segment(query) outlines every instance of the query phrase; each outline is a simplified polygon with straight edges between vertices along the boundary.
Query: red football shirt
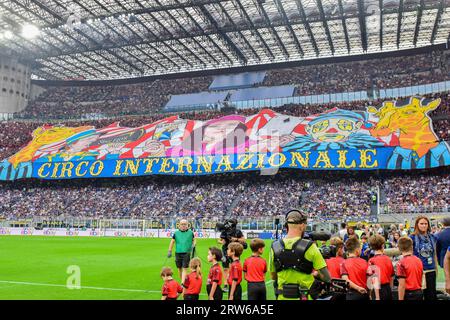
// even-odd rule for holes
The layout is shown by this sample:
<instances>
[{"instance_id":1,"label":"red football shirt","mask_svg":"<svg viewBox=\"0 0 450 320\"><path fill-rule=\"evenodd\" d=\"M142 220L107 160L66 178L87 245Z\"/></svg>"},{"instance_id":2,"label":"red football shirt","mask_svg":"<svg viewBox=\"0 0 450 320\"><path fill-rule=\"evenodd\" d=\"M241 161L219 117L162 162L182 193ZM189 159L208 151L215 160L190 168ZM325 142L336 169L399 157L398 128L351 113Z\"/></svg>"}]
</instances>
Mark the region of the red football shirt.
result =
<instances>
[{"instance_id":1,"label":"red football shirt","mask_svg":"<svg viewBox=\"0 0 450 320\"><path fill-rule=\"evenodd\" d=\"M223 277L222 270L219 264L217 263L211 267L208 275L207 284L212 284L212 282L217 282L219 286L222 285L222 279Z\"/></svg>"},{"instance_id":2,"label":"red football shirt","mask_svg":"<svg viewBox=\"0 0 450 320\"><path fill-rule=\"evenodd\" d=\"M178 282L172 279L171 280L165 281L163 286L162 289L162 294L163 296L167 296L169 298L176 298L178 297L178 293L182 293L183 289L182 288Z\"/></svg>"},{"instance_id":3,"label":"red football shirt","mask_svg":"<svg viewBox=\"0 0 450 320\"><path fill-rule=\"evenodd\" d=\"M245 260L243 267L243 271L245 272L245 279L249 282L264 282L265 280L265 274L267 271L267 264L265 260L261 257L257 256L251 256Z\"/></svg>"},{"instance_id":4,"label":"red football shirt","mask_svg":"<svg viewBox=\"0 0 450 320\"><path fill-rule=\"evenodd\" d=\"M189 294L196 295L200 293L202 285L202 277L197 275L198 274L194 271L187 275L183 284L183 287L186 288L186 294Z\"/></svg>"},{"instance_id":5,"label":"red football shirt","mask_svg":"<svg viewBox=\"0 0 450 320\"><path fill-rule=\"evenodd\" d=\"M335 278L340 279L341 277L341 265L342 263L345 259L344 258L339 256L340 257L333 257L326 260L327 265L331 278Z\"/></svg>"},{"instance_id":6,"label":"red football shirt","mask_svg":"<svg viewBox=\"0 0 450 320\"><path fill-rule=\"evenodd\" d=\"M241 264L239 260L234 260L230 265L230 269L227 283L231 286L233 281L237 281L237 284L240 284L242 281L242 275L243 269Z\"/></svg>"},{"instance_id":7,"label":"red football shirt","mask_svg":"<svg viewBox=\"0 0 450 320\"><path fill-rule=\"evenodd\" d=\"M361 258L357 257L351 257L346 259L342 262L340 271L342 276L347 275L349 280L361 287L367 289L367 275L368 265L367 261Z\"/></svg>"},{"instance_id":8,"label":"red football shirt","mask_svg":"<svg viewBox=\"0 0 450 320\"><path fill-rule=\"evenodd\" d=\"M378 267L379 270L380 282L381 285L388 284L390 284L391 280L394 275L394 270L393 265L391 259L387 256L383 254L379 254L369 259L369 265Z\"/></svg>"},{"instance_id":9,"label":"red football shirt","mask_svg":"<svg viewBox=\"0 0 450 320\"><path fill-rule=\"evenodd\" d=\"M403 257L397 264L397 276L400 278L405 278L405 290L418 290L422 288L423 265L420 259L413 255L409 255Z\"/></svg>"}]
</instances>

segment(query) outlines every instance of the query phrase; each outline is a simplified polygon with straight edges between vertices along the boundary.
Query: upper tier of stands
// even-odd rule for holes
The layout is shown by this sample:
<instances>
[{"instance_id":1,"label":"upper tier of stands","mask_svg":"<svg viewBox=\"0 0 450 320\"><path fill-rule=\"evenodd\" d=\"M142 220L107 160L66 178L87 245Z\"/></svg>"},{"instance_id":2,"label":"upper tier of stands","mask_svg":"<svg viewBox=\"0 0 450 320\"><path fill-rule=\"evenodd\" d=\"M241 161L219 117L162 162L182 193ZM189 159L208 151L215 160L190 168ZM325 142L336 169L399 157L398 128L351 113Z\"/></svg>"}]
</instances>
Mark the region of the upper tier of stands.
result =
<instances>
[{"instance_id":1,"label":"upper tier of stands","mask_svg":"<svg viewBox=\"0 0 450 320\"><path fill-rule=\"evenodd\" d=\"M354 97L348 100L371 99L386 96L386 89L400 88L440 82L450 80L450 50L446 50L409 56L375 59L363 61L303 66L295 68L271 70L267 71L261 86L268 87L286 85L290 85L295 87L294 95L299 99L287 100L281 103L275 102L275 106L291 102L298 103L324 103L331 102L329 94L338 93L341 100L346 97ZM25 111L15 117L42 119L74 119L131 115L154 114L160 111L174 95L205 92L209 90L214 77L196 77L192 78L162 80L130 85L107 86L51 87L28 105ZM272 103L270 101L256 104L246 104L245 107L269 107L268 102ZM326 93L328 98L322 96L301 100L303 96L321 95ZM404 90L396 93L408 93ZM357 96L352 93L359 92ZM345 95L341 93L350 93Z\"/></svg>"}]
</instances>

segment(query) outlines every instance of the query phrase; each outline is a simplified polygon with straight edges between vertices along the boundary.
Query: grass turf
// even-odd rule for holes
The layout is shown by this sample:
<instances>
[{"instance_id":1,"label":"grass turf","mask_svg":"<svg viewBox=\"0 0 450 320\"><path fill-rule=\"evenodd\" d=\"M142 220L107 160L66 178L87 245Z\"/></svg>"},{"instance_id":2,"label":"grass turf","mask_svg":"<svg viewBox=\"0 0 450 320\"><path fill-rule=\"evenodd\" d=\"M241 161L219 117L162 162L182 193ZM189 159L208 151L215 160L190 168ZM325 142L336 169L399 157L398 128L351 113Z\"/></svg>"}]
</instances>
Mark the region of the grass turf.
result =
<instances>
[{"instance_id":1,"label":"grass turf","mask_svg":"<svg viewBox=\"0 0 450 320\"><path fill-rule=\"evenodd\" d=\"M162 282L159 274L163 265L171 266L175 272L175 279L180 280L175 265L174 258L166 259L169 239L141 238L52 237L26 236L0 236L0 299L36 299L89 300L95 299L104 300L119 299L134 300L160 299ZM205 286L209 265L206 261L207 251L210 246L218 245L215 239L197 239L197 254L202 260L202 268ZM68 267L74 265L79 266L81 273L81 289L69 289L65 286L70 275L67 271ZM272 283L267 285L269 299L274 299ZM267 261L270 244L268 240L264 256ZM438 282L444 282L444 276L441 269L438 276ZM250 249L244 251L241 261L250 255ZM201 299L206 299L206 289L203 288ZM243 280L243 292L246 292L246 282ZM269 281L268 273L265 281Z\"/></svg>"},{"instance_id":2,"label":"grass turf","mask_svg":"<svg viewBox=\"0 0 450 320\"><path fill-rule=\"evenodd\" d=\"M164 264L172 267L175 273L174 278L179 281L178 272L175 265L174 258L166 259L170 239L138 238L52 237L28 236L0 236L0 299L128 299L137 299L141 300L161 298L162 281L159 274ZM209 265L206 260L208 248L218 244L214 239L198 239L197 254L202 260L202 268L205 287ZM81 289L67 289L66 284L69 275L66 269L72 265L80 266L81 275ZM267 284L269 299L274 297L272 284ZM242 261L251 254L249 248L243 255ZM268 257L269 242L264 257ZM243 292L246 292L246 284L243 280ZM206 295L202 295L200 299L207 299ZM203 288L202 293L206 294L207 289Z\"/></svg>"}]
</instances>

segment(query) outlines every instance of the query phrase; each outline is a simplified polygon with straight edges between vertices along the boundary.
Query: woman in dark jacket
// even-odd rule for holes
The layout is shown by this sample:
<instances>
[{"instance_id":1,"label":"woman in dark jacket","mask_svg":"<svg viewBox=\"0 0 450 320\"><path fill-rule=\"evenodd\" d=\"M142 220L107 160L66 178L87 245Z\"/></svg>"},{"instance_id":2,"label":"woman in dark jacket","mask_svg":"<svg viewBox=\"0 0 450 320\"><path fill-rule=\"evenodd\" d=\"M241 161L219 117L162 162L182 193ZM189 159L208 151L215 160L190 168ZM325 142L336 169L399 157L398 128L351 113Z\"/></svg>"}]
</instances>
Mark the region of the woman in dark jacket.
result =
<instances>
[{"instance_id":1,"label":"woman in dark jacket","mask_svg":"<svg viewBox=\"0 0 450 320\"><path fill-rule=\"evenodd\" d=\"M425 216L420 216L416 218L414 230L410 237L413 241L414 254L422 261L424 274L425 274L426 285L426 289L424 289L424 300L437 300L436 291L437 263L436 246L436 241L435 237L431 232L430 220Z\"/></svg>"}]
</instances>

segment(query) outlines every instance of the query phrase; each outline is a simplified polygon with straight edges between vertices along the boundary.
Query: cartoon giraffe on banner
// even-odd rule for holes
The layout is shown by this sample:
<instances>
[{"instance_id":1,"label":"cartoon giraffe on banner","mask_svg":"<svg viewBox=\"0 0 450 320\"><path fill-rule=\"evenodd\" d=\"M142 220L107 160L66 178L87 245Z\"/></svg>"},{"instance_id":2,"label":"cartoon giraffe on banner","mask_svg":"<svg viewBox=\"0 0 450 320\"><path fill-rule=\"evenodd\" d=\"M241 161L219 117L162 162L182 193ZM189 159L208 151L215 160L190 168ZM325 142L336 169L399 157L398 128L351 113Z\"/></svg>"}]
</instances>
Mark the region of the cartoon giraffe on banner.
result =
<instances>
[{"instance_id":1,"label":"cartoon giraffe on banner","mask_svg":"<svg viewBox=\"0 0 450 320\"><path fill-rule=\"evenodd\" d=\"M399 132L399 146L395 147L387 163L387 168L392 169L416 169L450 165L450 149L446 142L440 141L432 129L431 120L428 113L438 107L441 101L440 99L421 99L417 97L412 97L405 101L385 101L379 110L374 107L370 107L366 110L380 119L370 132L375 137L387 136L395 132Z\"/></svg>"}]
</instances>

